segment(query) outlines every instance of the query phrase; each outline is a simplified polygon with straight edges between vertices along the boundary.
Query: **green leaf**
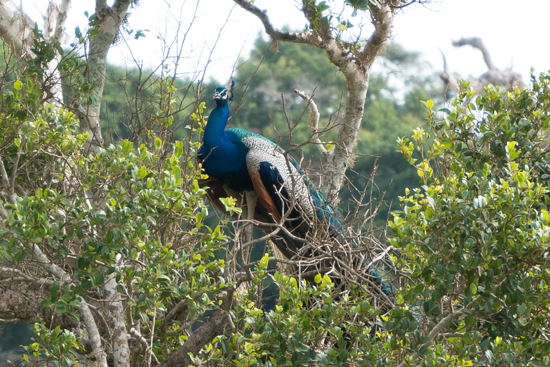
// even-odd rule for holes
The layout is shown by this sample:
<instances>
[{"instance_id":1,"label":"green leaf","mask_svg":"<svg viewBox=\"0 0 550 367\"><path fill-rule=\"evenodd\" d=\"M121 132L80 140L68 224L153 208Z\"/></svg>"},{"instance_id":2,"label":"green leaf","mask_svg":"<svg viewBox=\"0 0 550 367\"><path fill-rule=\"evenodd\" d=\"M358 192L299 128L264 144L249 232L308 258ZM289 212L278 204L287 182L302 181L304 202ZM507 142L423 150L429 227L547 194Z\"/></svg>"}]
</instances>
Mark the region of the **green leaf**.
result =
<instances>
[{"instance_id":1,"label":"green leaf","mask_svg":"<svg viewBox=\"0 0 550 367\"><path fill-rule=\"evenodd\" d=\"M14 82L14 89L17 90L21 90L22 86L22 82L19 80L18 80Z\"/></svg>"},{"instance_id":2,"label":"green leaf","mask_svg":"<svg viewBox=\"0 0 550 367\"><path fill-rule=\"evenodd\" d=\"M183 152L183 143L180 141L176 141L175 144L175 150L174 154L177 159L178 159L182 156Z\"/></svg>"},{"instance_id":3,"label":"green leaf","mask_svg":"<svg viewBox=\"0 0 550 367\"><path fill-rule=\"evenodd\" d=\"M143 179L146 175L147 177L148 172L147 168L145 166L141 166L141 167L138 172L138 175L140 179Z\"/></svg>"}]
</instances>

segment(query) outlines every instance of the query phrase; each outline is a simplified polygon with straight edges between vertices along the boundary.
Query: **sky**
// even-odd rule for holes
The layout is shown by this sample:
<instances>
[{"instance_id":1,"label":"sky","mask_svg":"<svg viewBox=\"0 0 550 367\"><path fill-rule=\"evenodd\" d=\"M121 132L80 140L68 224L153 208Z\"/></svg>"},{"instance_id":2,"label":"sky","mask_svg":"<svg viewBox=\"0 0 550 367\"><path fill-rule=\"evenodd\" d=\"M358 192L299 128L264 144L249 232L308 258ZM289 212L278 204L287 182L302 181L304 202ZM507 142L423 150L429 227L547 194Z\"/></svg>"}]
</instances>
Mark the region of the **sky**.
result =
<instances>
[{"instance_id":1,"label":"sky","mask_svg":"<svg viewBox=\"0 0 550 367\"><path fill-rule=\"evenodd\" d=\"M502 69L510 68L522 74L525 81L529 80L530 68L534 66L536 74L550 69L550 50L547 39L550 29L550 0L434 0L428 6L412 5L397 13L394 22L392 40L403 45L408 50L420 52L424 59L430 63L435 71L443 70L440 48L446 55L450 70L464 77L478 76L487 70L480 52L469 47L453 48L451 41L465 37L481 37L489 50L496 66ZM137 62L148 68L155 68L166 53L166 40L178 45L185 36L178 70L182 76L198 72L206 78L227 79L236 67L238 58L248 56L256 38L264 31L260 21L237 6L230 0L141 0L139 6L130 12L128 30L146 30L146 37L135 40L130 34L109 52L108 62L131 67ZM304 29L305 20L296 0L256 0L255 4L265 10L276 28ZM84 29L86 22L84 12L93 13L95 0L74 0L67 27L70 41L74 36L73 29L78 25ZM47 0L20 0L24 9L40 26L46 9ZM170 55L175 58L180 47L172 46ZM362 32L370 35L371 27L368 23ZM197 69L197 64L207 68L204 73Z\"/></svg>"}]
</instances>

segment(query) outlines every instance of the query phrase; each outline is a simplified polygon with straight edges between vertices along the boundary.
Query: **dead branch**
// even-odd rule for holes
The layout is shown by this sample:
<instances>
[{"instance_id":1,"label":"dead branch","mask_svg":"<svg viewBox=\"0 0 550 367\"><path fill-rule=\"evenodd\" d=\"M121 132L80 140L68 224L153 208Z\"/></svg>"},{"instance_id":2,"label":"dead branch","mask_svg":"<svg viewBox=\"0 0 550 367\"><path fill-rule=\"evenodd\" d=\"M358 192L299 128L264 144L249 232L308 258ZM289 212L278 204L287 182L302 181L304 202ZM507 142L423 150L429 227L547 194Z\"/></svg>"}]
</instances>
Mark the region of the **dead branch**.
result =
<instances>
[{"instance_id":1,"label":"dead branch","mask_svg":"<svg viewBox=\"0 0 550 367\"><path fill-rule=\"evenodd\" d=\"M308 102L308 105L310 109L309 114L310 125L312 129L312 138L313 142L317 147L322 155L326 158L329 153L326 149L324 145L319 138L318 127L320 116L319 110L312 97L311 97L304 92L296 89L293 91L304 100Z\"/></svg>"},{"instance_id":2,"label":"dead branch","mask_svg":"<svg viewBox=\"0 0 550 367\"><path fill-rule=\"evenodd\" d=\"M482 53L485 62L489 70L499 70L494 64L491 58L490 54L488 50L484 44L481 38L477 37L472 37L470 38L462 38L457 41L452 41L453 47L461 47L465 45L469 45L480 50Z\"/></svg>"},{"instance_id":3,"label":"dead branch","mask_svg":"<svg viewBox=\"0 0 550 367\"><path fill-rule=\"evenodd\" d=\"M457 41L452 42L453 46L457 47L461 47L465 45L469 45L481 51L485 62L489 70L477 78L470 79L470 88L475 90L476 94L483 94L485 87L491 84L505 89L511 91L515 88L523 89L527 86L523 81L522 75L511 70L501 70L497 68L493 62L489 52L481 38L475 37L463 38ZM445 90L450 90L454 92L459 92L459 88L460 81L453 73L449 71L445 56L442 51L444 71L439 75L444 84Z\"/></svg>"}]
</instances>

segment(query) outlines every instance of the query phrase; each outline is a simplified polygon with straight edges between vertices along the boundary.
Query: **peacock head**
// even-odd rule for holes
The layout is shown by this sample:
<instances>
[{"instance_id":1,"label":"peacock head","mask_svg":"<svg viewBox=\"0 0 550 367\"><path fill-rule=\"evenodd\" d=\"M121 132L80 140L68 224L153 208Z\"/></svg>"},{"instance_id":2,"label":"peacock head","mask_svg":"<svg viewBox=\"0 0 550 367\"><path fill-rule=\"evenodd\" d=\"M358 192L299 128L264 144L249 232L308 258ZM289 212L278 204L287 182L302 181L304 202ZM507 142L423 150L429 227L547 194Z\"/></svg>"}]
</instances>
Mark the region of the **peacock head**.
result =
<instances>
[{"instance_id":1,"label":"peacock head","mask_svg":"<svg viewBox=\"0 0 550 367\"><path fill-rule=\"evenodd\" d=\"M220 87L216 88L213 98L215 101L217 106L221 106L226 105L228 101L232 101L234 98L234 92L233 94L235 82L232 78L229 84L225 87Z\"/></svg>"}]
</instances>

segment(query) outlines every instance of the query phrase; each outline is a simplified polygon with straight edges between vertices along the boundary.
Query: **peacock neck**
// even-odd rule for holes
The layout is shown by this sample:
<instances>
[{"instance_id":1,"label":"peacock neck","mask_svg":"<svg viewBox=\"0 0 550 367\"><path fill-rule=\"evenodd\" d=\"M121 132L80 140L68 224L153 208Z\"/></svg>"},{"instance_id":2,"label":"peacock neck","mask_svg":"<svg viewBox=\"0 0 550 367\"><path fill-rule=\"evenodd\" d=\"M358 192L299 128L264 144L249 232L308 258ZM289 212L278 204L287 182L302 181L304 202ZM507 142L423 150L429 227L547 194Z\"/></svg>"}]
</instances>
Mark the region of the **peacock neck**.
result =
<instances>
[{"instance_id":1,"label":"peacock neck","mask_svg":"<svg viewBox=\"0 0 550 367\"><path fill-rule=\"evenodd\" d=\"M208 119L208 122L205 128L204 138L204 142L207 148L211 149L215 148L219 149L223 147L224 143L223 135L229 116L229 108L228 104L224 104L213 109Z\"/></svg>"}]
</instances>

